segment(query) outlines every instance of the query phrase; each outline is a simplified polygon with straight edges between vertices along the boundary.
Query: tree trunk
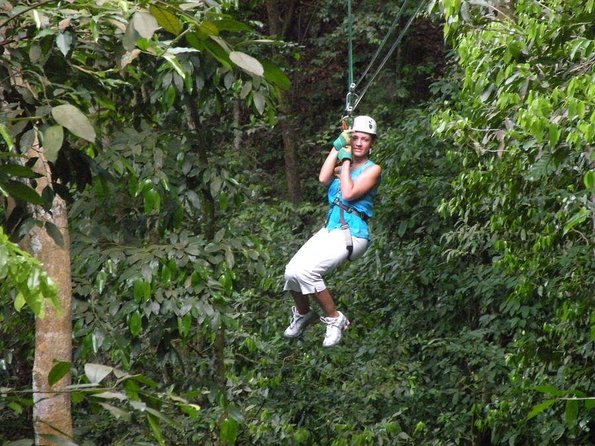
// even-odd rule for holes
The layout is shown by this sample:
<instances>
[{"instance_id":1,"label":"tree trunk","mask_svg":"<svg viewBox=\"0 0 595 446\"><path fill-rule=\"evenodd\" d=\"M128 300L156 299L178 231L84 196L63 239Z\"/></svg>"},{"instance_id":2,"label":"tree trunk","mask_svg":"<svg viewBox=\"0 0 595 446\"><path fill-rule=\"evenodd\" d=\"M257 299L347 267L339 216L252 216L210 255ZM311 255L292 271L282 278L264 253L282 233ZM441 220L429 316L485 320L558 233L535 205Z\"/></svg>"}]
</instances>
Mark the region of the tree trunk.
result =
<instances>
[{"instance_id":1,"label":"tree trunk","mask_svg":"<svg viewBox=\"0 0 595 446\"><path fill-rule=\"evenodd\" d=\"M296 204L300 202L302 198L301 185L298 166L296 146L296 133L293 114L293 105L291 92L282 92L279 107L281 113L280 120L284 150L284 159L287 184L288 197L291 202ZM283 1L282 4L277 0L267 0L266 4L270 33L281 39L286 39L288 34L293 16L295 1Z\"/></svg>"},{"instance_id":2,"label":"tree trunk","mask_svg":"<svg viewBox=\"0 0 595 446\"><path fill-rule=\"evenodd\" d=\"M71 301L72 297L70 247L67 210L66 202L56 195L49 212L37 206L33 211L34 218L44 223L43 227L34 226L22 243L26 250L39 259L48 275L56 283L61 308L57 309L49 303L45 304L45 317L36 319L35 330L35 352L32 376L32 384L34 395L33 417L35 433L35 443L39 445L54 444L44 438L44 434L58 435L72 438L73 432L70 394L63 389L71 383L70 373L51 387L48 382L48 374L56 362L71 362L72 350L72 342ZM33 169L43 176L37 179L37 192L41 194L44 189L52 184L50 168L40 147L35 145L28 153L29 160L34 157L39 158ZM58 229L63 240L63 246L58 245L45 228L53 224Z\"/></svg>"},{"instance_id":3,"label":"tree trunk","mask_svg":"<svg viewBox=\"0 0 595 446\"><path fill-rule=\"evenodd\" d=\"M72 296L70 250L66 202L56 195L48 212L39 206L32 208L32 216L44 224L41 228L37 224L21 242L21 246L40 261L49 277L53 280L57 288L60 305L59 311L50 303L44 303L45 318L36 317L35 330L35 350L32 377L33 401L33 417L36 445L54 444L44 438L44 434L58 435L72 438L73 432L70 394L62 390L71 383L70 373L50 387L48 380L49 373L56 361L71 362L72 350L72 316L71 302ZM47 187L52 185L51 170L37 139L27 153L28 159L38 158L33 168L40 176L36 181L36 189L39 194ZM46 229L46 224L53 224L63 238L63 246L57 245ZM24 81L19 73L9 72L11 84L18 87L24 87ZM4 45L3 57L7 59L11 57L9 45ZM0 26L0 41L4 41L4 29ZM9 208L15 204L9 201Z\"/></svg>"},{"instance_id":4,"label":"tree trunk","mask_svg":"<svg viewBox=\"0 0 595 446\"><path fill-rule=\"evenodd\" d=\"M209 165L209 159L204 138L205 136L204 132L199 133L200 123L197 104L196 105L197 98L187 98L185 103L188 129L194 136L192 147L197 151L201 164L205 167ZM226 340L225 327L221 321L221 327L217 330L215 340L213 345L214 349L214 374L215 380L222 390L223 394L226 385L225 352ZM205 220L203 226L206 240L212 241L215 235L217 218L216 211L216 202L210 190L209 186L201 186L201 197L203 201L203 217Z\"/></svg>"}]
</instances>

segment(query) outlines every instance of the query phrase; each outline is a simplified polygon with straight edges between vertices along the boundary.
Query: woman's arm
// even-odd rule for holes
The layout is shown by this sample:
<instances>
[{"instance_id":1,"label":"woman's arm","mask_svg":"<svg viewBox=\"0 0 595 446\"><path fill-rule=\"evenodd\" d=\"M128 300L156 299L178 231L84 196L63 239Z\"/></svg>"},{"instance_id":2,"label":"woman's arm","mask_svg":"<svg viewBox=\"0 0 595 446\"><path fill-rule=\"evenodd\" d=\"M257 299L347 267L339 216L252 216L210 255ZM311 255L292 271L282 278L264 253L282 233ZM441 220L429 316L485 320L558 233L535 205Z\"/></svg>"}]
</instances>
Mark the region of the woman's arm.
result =
<instances>
[{"instance_id":1,"label":"woman's arm","mask_svg":"<svg viewBox=\"0 0 595 446\"><path fill-rule=\"evenodd\" d=\"M337 157L338 151L332 148L329 153L321 168L319 175L319 180L322 184L327 185L331 182L334 177L335 173L335 166L337 162Z\"/></svg>"},{"instance_id":2,"label":"woman's arm","mask_svg":"<svg viewBox=\"0 0 595 446\"><path fill-rule=\"evenodd\" d=\"M344 162L340 174L340 182L342 197L348 201L352 201L358 199L366 194L379 184L381 173L381 167L375 164L367 168L357 177L355 181L351 180L349 164Z\"/></svg>"}]
</instances>

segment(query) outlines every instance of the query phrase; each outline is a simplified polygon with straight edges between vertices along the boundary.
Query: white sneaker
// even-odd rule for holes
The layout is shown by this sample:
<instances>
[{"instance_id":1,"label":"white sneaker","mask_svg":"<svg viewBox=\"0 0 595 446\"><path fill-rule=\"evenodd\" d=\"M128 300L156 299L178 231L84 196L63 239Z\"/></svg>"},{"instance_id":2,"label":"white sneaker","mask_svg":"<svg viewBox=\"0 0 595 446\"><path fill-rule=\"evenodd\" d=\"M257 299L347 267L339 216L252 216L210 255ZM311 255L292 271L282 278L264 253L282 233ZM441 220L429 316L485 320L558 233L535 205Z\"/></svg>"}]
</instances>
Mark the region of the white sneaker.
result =
<instances>
[{"instance_id":1,"label":"white sneaker","mask_svg":"<svg viewBox=\"0 0 595 446\"><path fill-rule=\"evenodd\" d=\"M292 316L290 324L285 330L284 335L287 338L294 338L300 336L308 325L316 320L318 316L312 309L305 315L300 314L294 305L292 308Z\"/></svg>"},{"instance_id":2,"label":"white sneaker","mask_svg":"<svg viewBox=\"0 0 595 446\"><path fill-rule=\"evenodd\" d=\"M334 318L328 317L320 317L321 321L326 325L326 332L325 337L323 343L323 347L331 347L337 345L340 341L342 337L343 333L348 327L350 323L348 319L339 311L339 316Z\"/></svg>"}]
</instances>

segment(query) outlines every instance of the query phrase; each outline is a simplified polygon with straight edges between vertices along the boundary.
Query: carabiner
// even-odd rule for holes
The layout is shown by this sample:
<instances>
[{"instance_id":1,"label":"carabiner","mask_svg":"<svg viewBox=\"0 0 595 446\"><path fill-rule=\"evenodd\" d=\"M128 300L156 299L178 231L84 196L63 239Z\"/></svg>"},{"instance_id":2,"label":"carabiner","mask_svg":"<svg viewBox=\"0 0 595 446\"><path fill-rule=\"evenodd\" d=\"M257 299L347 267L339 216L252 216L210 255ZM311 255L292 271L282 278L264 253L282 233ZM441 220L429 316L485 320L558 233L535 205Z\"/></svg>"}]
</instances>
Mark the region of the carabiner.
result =
<instances>
[{"instance_id":1,"label":"carabiner","mask_svg":"<svg viewBox=\"0 0 595 446\"><path fill-rule=\"evenodd\" d=\"M346 95L345 102L345 114L350 117L352 113L354 108L352 105L353 100L357 101L359 97L355 92L356 83L352 83L349 87L349 91Z\"/></svg>"}]
</instances>

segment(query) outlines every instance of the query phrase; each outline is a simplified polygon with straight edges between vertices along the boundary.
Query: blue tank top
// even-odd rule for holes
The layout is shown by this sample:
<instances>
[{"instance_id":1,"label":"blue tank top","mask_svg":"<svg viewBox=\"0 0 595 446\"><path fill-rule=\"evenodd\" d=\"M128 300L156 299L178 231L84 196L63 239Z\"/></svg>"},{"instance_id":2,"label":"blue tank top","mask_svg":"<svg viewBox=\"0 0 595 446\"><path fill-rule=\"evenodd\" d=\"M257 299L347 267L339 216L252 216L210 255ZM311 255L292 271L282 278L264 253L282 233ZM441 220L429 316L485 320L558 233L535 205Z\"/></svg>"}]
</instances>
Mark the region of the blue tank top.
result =
<instances>
[{"instance_id":1,"label":"blue tank top","mask_svg":"<svg viewBox=\"0 0 595 446\"><path fill-rule=\"evenodd\" d=\"M341 228L340 215L340 207L332 203L337 197L344 204L355 209L359 212L366 214L369 218L373 216L373 199L377 192L377 188L374 188L365 195L356 200L348 201L342 198L339 178L334 178L329 185L327 193L328 200L330 207L328 214L326 229L331 230ZM369 225L358 216L352 213L344 212L344 217L350 228L353 237L363 238L371 240ZM366 168L376 164L369 159L367 162L352 172L350 176L353 182Z\"/></svg>"}]
</instances>

